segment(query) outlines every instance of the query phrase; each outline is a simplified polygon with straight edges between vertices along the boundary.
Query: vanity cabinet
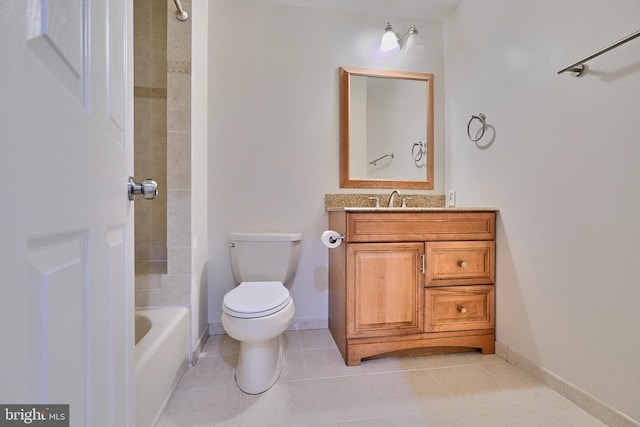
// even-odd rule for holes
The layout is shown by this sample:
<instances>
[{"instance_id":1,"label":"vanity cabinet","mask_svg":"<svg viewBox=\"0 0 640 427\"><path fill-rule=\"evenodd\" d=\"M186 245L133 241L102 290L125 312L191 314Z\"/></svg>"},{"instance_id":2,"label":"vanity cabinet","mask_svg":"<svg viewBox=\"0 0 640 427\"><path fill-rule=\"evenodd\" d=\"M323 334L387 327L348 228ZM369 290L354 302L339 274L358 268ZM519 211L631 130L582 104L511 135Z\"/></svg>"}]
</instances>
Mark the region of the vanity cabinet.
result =
<instances>
[{"instance_id":1,"label":"vanity cabinet","mask_svg":"<svg viewBox=\"0 0 640 427\"><path fill-rule=\"evenodd\" d=\"M340 210L329 212L329 227L345 236L345 243L329 251L329 329L347 365L358 365L362 358L392 353L413 352L429 353L459 351L477 348L486 354L494 352L495 211L446 211L382 212L374 210L369 212Z\"/></svg>"}]
</instances>

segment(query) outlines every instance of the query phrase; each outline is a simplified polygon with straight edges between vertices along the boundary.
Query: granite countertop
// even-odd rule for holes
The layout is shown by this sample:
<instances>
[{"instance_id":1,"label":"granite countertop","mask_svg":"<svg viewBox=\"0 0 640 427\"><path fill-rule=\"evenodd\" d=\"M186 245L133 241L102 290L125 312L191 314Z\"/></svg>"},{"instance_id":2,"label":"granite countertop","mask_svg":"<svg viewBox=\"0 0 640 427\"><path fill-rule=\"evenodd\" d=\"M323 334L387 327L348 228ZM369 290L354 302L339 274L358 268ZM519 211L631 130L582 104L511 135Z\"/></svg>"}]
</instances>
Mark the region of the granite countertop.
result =
<instances>
[{"instance_id":1,"label":"granite countertop","mask_svg":"<svg viewBox=\"0 0 640 427\"><path fill-rule=\"evenodd\" d=\"M445 195L403 194L395 198L394 207L375 207L375 201L370 198L378 198L381 204L387 204L390 194L325 194L325 210L328 212L336 211L353 212L454 212L491 211L495 212L500 210L496 207L463 206L449 207L445 207ZM403 198L406 198L408 206L404 208L400 207Z\"/></svg>"},{"instance_id":2,"label":"granite countertop","mask_svg":"<svg viewBox=\"0 0 640 427\"><path fill-rule=\"evenodd\" d=\"M387 207L329 207L325 210L329 212L334 211L357 212L372 212L376 213L389 212L472 212L483 211L494 212L500 210L496 207L460 207L407 207L406 208L396 207L391 208Z\"/></svg>"}]
</instances>

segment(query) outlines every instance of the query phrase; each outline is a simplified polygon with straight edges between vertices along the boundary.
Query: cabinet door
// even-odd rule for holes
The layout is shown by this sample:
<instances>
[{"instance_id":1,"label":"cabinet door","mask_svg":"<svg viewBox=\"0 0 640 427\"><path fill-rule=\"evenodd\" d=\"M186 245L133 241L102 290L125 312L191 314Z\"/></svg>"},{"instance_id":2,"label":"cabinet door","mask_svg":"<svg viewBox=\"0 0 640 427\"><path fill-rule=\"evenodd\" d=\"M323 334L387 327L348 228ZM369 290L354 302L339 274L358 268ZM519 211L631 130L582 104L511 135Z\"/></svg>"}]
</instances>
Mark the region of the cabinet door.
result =
<instances>
[{"instance_id":1,"label":"cabinet door","mask_svg":"<svg viewBox=\"0 0 640 427\"><path fill-rule=\"evenodd\" d=\"M424 274L420 271L423 265L424 243L361 243L347 245L347 326L349 338L384 336L423 333Z\"/></svg>"}]
</instances>

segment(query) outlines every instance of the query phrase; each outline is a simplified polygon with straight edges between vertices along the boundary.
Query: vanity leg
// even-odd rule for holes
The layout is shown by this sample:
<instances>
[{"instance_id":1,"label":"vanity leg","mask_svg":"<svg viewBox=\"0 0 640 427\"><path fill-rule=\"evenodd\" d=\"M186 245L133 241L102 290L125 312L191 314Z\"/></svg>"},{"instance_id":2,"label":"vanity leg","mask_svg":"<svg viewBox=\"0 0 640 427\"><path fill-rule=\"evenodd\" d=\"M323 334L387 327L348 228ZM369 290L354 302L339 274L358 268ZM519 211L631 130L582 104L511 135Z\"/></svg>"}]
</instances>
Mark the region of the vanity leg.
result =
<instances>
[{"instance_id":1,"label":"vanity leg","mask_svg":"<svg viewBox=\"0 0 640 427\"><path fill-rule=\"evenodd\" d=\"M350 354L349 353L346 363L347 366L359 366L361 363L361 358L357 356Z\"/></svg>"},{"instance_id":2,"label":"vanity leg","mask_svg":"<svg viewBox=\"0 0 640 427\"><path fill-rule=\"evenodd\" d=\"M495 352L495 338L491 335L490 339L486 339L484 344L480 349L482 354L494 354Z\"/></svg>"}]
</instances>

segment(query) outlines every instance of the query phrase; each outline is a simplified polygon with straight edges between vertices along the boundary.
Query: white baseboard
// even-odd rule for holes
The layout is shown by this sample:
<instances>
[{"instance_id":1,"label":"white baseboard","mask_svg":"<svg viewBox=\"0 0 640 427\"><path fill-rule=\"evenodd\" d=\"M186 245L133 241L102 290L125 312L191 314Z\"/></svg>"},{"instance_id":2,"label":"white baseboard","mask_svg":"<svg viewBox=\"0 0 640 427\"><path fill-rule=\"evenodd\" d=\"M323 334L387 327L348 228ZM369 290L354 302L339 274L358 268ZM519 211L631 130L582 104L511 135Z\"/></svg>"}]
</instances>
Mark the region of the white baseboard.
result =
<instances>
[{"instance_id":1,"label":"white baseboard","mask_svg":"<svg viewBox=\"0 0 640 427\"><path fill-rule=\"evenodd\" d=\"M206 343L207 339L210 333L207 327L203 327L202 331L194 344L193 343L190 362L191 366L195 366L200 354Z\"/></svg>"},{"instance_id":2,"label":"white baseboard","mask_svg":"<svg viewBox=\"0 0 640 427\"><path fill-rule=\"evenodd\" d=\"M610 426L623 427L640 427L640 423L627 416L571 383L542 367L534 363L518 353L501 343L495 342L495 353L509 363L523 370L556 392Z\"/></svg>"},{"instance_id":3,"label":"white baseboard","mask_svg":"<svg viewBox=\"0 0 640 427\"><path fill-rule=\"evenodd\" d=\"M287 330L302 330L323 329L328 329L328 319L302 319L298 320L294 319L291 325Z\"/></svg>"}]
</instances>

